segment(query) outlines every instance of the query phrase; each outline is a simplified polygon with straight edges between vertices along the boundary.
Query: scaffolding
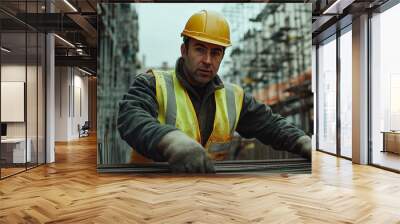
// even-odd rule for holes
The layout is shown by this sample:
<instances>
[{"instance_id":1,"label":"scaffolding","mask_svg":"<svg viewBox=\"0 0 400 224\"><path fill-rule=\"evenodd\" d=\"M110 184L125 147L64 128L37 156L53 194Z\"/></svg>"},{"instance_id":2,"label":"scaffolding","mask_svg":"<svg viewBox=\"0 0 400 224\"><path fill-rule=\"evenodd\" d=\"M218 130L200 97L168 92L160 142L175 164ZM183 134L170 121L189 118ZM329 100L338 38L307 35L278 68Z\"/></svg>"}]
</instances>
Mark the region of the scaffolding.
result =
<instances>
[{"instance_id":1,"label":"scaffolding","mask_svg":"<svg viewBox=\"0 0 400 224\"><path fill-rule=\"evenodd\" d=\"M311 91L311 4L285 3L286 4L277 3L253 4L241 3L228 6L222 11L232 26L231 33L234 43L231 51L227 52L228 59L227 68L228 73L221 75L225 80L240 84L246 92L252 93L257 99L272 107L273 111L281 114L308 133L312 133L313 111L313 99Z\"/></svg>"}]
</instances>

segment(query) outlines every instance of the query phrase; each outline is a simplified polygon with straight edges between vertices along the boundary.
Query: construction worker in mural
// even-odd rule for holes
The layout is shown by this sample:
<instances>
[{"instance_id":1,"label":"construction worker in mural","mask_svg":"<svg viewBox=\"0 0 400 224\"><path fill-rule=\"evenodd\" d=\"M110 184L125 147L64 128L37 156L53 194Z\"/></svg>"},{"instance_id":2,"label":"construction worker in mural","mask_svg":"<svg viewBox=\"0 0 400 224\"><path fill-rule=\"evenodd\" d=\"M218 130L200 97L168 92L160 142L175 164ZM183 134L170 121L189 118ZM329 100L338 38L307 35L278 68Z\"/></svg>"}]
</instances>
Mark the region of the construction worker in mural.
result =
<instances>
[{"instance_id":1,"label":"construction worker in mural","mask_svg":"<svg viewBox=\"0 0 400 224\"><path fill-rule=\"evenodd\" d=\"M213 160L224 160L228 154L229 146L235 131L245 138L255 138L267 145L271 145L274 149L293 152L311 161L311 139L301 130L293 125L281 116L272 112L270 107L256 101L252 95L243 92L242 88L237 85L221 81L217 73L225 52L225 48L231 46L229 24L222 15L216 12L203 10L189 17L182 34L181 57L177 60L175 69L169 72L164 71L150 70L146 73L138 75L119 105L118 128L121 137L133 148L132 155L132 162L168 161L172 172L205 173L211 173L215 172Z\"/></svg>"}]
</instances>

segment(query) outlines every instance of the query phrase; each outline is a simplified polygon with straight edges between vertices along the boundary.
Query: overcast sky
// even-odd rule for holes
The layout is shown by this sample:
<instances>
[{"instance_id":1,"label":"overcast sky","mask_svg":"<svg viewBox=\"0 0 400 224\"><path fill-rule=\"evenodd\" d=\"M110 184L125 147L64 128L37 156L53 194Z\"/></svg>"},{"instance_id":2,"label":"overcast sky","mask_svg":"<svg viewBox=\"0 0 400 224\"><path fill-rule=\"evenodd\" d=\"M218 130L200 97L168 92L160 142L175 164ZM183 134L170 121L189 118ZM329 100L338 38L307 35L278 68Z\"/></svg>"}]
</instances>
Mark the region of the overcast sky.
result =
<instances>
[{"instance_id":1,"label":"overcast sky","mask_svg":"<svg viewBox=\"0 0 400 224\"><path fill-rule=\"evenodd\" d=\"M163 3L136 3L135 5L139 18L139 53L138 55L141 61L144 55L146 56L145 63L146 67L161 66L162 62L166 61L170 67L175 65L176 60L180 55L180 46L182 42L180 35L187 21L191 15L203 9L222 12L223 4L215 3Z\"/></svg>"}]
</instances>

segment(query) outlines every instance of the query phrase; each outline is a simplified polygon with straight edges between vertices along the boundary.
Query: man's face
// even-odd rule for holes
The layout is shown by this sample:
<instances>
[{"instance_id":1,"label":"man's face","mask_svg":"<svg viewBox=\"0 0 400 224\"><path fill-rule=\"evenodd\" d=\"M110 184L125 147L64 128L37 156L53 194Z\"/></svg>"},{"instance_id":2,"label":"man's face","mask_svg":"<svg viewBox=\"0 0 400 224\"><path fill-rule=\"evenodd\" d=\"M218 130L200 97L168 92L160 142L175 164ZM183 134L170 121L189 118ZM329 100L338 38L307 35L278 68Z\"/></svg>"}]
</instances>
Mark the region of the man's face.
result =
<instances>
[{"instance_id":1,"label":"man's face","mask_svg":"<svg viewBox=\"0 0 400 224\"><path fill-rule=\"evenodd\" d=\"M189 82L193 85L198 86L202 86L206 84L214 78L218 71L219 67L224 55L224 48L221 46L200 41L193 39L189 39L188 47L184 44L181 45L181 53L184 60L184 65L188 76Z\"/></svg>"}]
</instances>

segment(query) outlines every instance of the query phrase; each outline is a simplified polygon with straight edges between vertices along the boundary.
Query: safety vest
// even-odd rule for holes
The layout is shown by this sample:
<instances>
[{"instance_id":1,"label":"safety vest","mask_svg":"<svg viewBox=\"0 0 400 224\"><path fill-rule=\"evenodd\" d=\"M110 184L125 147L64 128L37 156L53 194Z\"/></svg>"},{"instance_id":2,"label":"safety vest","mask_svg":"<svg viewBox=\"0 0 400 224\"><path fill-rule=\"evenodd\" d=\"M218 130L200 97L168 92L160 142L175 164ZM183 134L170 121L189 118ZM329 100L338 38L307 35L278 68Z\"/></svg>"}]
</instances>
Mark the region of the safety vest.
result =
<instances>
[{"instance_id":1,"label":"safety vest","mask_svg":"<svg viewBox=\"0 0 400 224\"><path fill-rule=\"evenodd\" d=\"M186 90L182 85L176 76L175 70L167 71L150 70L155 77L156 85L156 96L158 104L158 121L162 124L168 124L176 127L201 144L201 135L198 121L194 107ZM206 151L211 158L215 160L222 160L228 158L229 154L229 146L238 122L243 100L243 89L237 85L229 83L224 83L224 87L215 91L215 103L216 107L213 128L212 132L205 146ZM152 162L152 160L140 154L133 149L132 151L131 162L136 163L143 163Z\"/></svg>"}]
</instances>

